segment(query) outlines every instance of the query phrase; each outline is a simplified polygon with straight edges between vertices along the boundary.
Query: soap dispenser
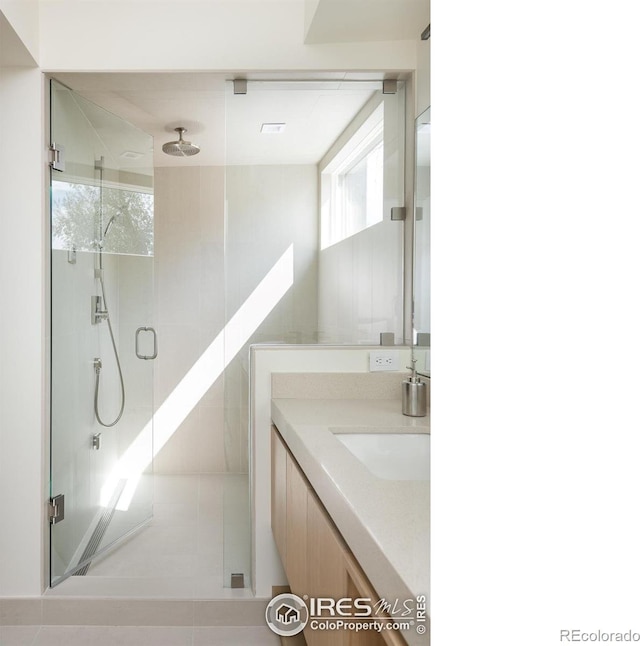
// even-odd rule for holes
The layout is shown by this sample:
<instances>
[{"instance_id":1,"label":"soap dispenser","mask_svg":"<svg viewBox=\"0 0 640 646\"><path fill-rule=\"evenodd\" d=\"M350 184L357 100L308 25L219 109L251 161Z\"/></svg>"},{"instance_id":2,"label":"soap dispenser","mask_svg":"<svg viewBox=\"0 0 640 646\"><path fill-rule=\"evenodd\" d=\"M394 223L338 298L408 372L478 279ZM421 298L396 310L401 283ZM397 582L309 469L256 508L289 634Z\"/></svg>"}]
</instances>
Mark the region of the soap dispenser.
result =
<instances>
[{"instance_id":1,"label":"soap dispenser","mask_svg":"<svg viewBox=\"0 0 640 646\"><path fill-rule=\"evenodd\" d=\"M421 381L415 367L417 359L412 359L412 366L407 368L412 372L410 377L403 381L402 385L403 393L403 398L402 413L407 416L418 417L426 416L427 408L427 384Z\"/></svg>"}]
</instances>

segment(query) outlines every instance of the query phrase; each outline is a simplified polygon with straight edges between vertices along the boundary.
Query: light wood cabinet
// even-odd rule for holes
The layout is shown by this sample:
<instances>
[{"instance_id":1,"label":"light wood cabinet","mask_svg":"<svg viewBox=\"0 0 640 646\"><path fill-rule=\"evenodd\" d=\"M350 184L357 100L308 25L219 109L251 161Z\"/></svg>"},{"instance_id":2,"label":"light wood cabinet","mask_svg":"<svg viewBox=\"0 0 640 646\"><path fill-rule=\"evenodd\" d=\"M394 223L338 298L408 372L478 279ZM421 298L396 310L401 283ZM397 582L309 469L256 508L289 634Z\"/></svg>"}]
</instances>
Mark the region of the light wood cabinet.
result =
<instances>
[{"instance_id":1,"label":"light wood cabinet","mask_svg":"<svg viewBox=\"0 0 640 646\"><path fill-rule=\"evenodd\" d=\"M308 593L308 582L309 576L307 564L307 510L308 496L306 480L288 451L286 457L286 518L285 522L286 530L286 548L284 565L292 592L301 596Z\"/></svg>"},{"instance_id":2,"label":"light wood cabinet","mask_svg":"<svg viewBox=\"0 0 640 646\"><path fill-rule=\"evenodd\" d=\"M323 508L310 489L308 490L307 543L308 568L307 573L308 595L313 598L324 597L339 599L347 596L348 589L347 576L344 558L345 546ZM313 630L308 626L304 632L308 646L347 646L348 634L343 631L323 631ZM330 618L325 610L321 615Z\"/></svg>"},{"instance_id":3,"label":"light wood cabinet","mask_svg":"<svg viewBox=\"0 0 640 646\"><path fill-rule=\"evenodd\" d=\"M271 442L271 472L272 476L271 501L272 530L283 564L286 564L286 478L287 472L286 467L287 451L284 445L278 438L276 433L272 431Z\"/></svg>"},{"instance_id":4,"label":"light wood cabinet","mask_svg":"<svg viewBox=\"0 0 640 646\"><path fill-rule=\"evenodd\" d=\"M276 429L272 426L272 527L275 540L287 577L292 592L302 597L307 594L309 598L326 597L336 599L365 597L377 601L378 597L344 540ZM348 631L312 630L308 625L303 634L309 646L406 646L406 642L398 632Z\"/></svg>"}]
</instances>

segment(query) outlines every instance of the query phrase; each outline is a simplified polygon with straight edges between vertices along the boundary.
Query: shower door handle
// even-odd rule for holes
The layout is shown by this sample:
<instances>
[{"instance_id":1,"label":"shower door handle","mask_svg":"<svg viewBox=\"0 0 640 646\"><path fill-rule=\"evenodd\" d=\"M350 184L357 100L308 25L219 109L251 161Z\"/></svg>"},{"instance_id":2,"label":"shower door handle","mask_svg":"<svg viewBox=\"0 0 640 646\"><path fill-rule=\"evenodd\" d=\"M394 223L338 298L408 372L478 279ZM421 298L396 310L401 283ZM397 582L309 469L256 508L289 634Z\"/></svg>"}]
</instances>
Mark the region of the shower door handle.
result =
<instances>
[{"instance_id":1,"label":"shower door handle","mask_svg":"<svg viewBox=\"0 0 640 646\"><path fill-rule=\"evenodd\" d=\"M135 337L135 351L137 358L144 360L152 360L156 358L158 353L157 338L157 333L153 327L140 327L136 330ZM141 332L151 332L153 335L153 355L145 355L140 353L139 348L139 336Z\"/></svg>"}]
</instances>

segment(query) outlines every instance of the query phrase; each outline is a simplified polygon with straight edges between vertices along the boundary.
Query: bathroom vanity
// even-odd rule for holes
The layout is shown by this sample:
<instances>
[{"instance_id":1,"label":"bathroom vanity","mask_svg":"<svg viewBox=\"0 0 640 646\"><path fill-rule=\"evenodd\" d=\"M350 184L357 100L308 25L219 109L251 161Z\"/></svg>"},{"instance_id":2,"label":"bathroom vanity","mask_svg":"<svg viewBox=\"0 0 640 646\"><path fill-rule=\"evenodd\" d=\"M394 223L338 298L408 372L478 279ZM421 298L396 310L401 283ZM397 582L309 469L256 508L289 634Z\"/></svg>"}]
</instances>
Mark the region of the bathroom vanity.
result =
<instances>
[{"instance_id":1,"label":"bathroom vanity","mask_svg":"<svg viewBox=\"0 0 640 646\"><path fill-rule=\"evenodd\" d=\"M369 598L374 605L380 598L384 601L393 622L411 621L404 630L341 632L304 629L307 644L429 645L428 591L429 577L429 478L428 467L429 417L411 418L401 415L400 399L276 399L272 400L271 470L272 474L272 527L276 543L292 592L302 597ZM385 452L386 458L379 461L375 447L377 438L396 447L396 456ZM404 467L425 447L427 452L418 458L416 471Z\"/></svg>"}]
</instances>

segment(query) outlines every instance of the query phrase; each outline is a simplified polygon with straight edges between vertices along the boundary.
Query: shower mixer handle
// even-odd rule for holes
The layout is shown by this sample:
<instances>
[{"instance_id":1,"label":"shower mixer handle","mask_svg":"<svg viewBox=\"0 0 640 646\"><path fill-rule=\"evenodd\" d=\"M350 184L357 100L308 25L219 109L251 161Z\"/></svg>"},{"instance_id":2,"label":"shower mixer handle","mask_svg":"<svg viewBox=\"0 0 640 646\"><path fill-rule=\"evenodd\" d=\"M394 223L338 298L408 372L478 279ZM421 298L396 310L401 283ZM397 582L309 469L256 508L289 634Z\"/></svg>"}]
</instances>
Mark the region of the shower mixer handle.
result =
<instances>
[{"instance_id":1,"label":"shower mixer handle","mask_svg":"<svg viewBox=\"0 0 640 646\"><path fill-rule=\"evenodd\" d=\"M91 297L91 308L92 324L95 325L109 318L109 314L108 310L102 309L102 305L103 299L99 296L96 295Z\"/></svg>"}]
</instances>

